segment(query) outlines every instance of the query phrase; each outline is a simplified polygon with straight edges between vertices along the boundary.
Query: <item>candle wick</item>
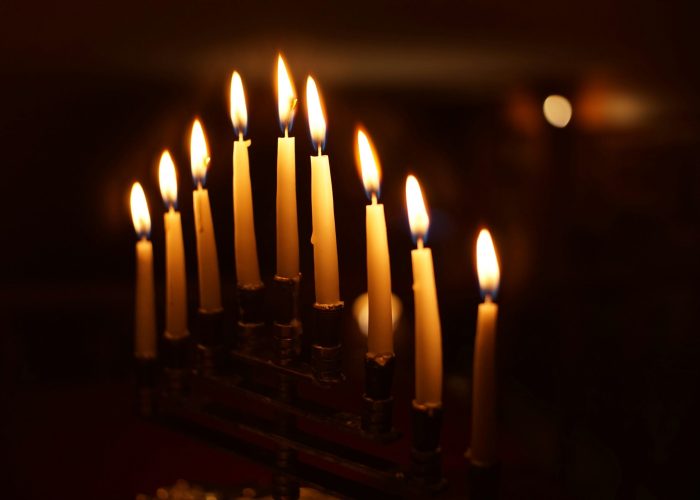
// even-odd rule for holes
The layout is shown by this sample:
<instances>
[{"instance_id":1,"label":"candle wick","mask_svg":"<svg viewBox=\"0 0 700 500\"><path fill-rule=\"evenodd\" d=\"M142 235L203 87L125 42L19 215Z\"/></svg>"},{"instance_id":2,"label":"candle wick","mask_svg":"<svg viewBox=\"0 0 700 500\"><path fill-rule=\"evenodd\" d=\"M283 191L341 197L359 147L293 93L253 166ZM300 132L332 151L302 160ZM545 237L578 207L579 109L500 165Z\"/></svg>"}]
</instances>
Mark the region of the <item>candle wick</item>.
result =
<instances>
[{"instance_id":1,"label":"candle wick","mask_svg":"<svg viewBox=\"0 0 700 500\"><path fill-rule=\"evenodd\" d=\"M371 195L371 197L372 205L376 205L378 201L377 194L376 192L372 192Z\"/></svg>"},{"instance_id":2,"label":"candle wick","mask_svg":"<svg viewBox=\"0 0 700 500\"><path fill-rule=\"evenodd\" d=\"M318 155L319 157L322 156L322 148L320 144L318 146Z\"/></svg>"},{"instance_id":3,"label":"candle wick","mask_svg":"<svg viewBox=\"0 0 700 500\"><path fill-rule=\"evenodd\" d=\"M201 179L197 181L197 190L202 190L203 188Z\"/></svg>"},{"instance_id":4,"label":"candle wick","mask_svg":"<svg viewBox=\"0 0 700 500\"><path fill-rule=\"evenodd\" d=\"M419 249L423 249L424 247L424 242L422 237L419 237L417 240L417 248Z\"/></svg>"},{"instance_id":5,"label":"candle wick","mask_svg":"<svg viewBox=\"0 0 700 500\"><path fill-rule=\"evenodd\" d=\"M288 136L288 126L285 126L284 137L287 138Z\"/></svg>"},{"instance_id":6,"label":"candle wick","mask_svg":"<svg viewBox=\"0 0 700 500\"><path fill-rule=\"evenodd\" d=\"M170 203L169 206L169 212L173 212L175 211L174 204L175 203Z\"/></svg>"},{"instance_id":7,"label":"candle wick","mask_svg":"<svg viewBox=\"0 0 700 500\"><path fill-rule=\"evenodd\" d=\"M491 294L486 294L484 299L484 303L491 303L493 302Z\"/></svg>"},{"instance_id":8,"label":"candle wick","mask_svg":"<svg viewBox=\"0 0 700 500\"><path fill-rule=\"evenodd\" d=\"M243 136L243 132L241 130L239 133L239 141L243 142L244 138Z\"/></svg>"}]
</instances>

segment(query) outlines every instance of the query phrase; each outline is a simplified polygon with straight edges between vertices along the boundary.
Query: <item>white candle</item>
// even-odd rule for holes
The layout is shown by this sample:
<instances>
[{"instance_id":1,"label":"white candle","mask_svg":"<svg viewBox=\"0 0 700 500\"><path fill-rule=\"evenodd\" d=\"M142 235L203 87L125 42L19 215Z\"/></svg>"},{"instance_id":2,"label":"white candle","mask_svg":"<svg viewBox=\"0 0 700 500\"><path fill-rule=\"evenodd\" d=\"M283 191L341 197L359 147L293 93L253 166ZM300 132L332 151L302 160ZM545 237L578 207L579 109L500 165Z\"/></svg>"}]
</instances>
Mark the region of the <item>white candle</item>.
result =
<instances>
[{"instance_id":1,"label":"white candle","mask_svg":"<svg viewBox=\"0 0 700 500\"><path fill-rule=\"evenodd\" d=\"M198 265L200 311L208 313L222 311L221 301L220 280L215 236L208 191L204 187L209 161L208 149L203 129L199 120L195 120L192 128L190 156L193 177L196 187L193 196Z\"/></svg>"},{"instance_id":2,"label":"white candle","mask_svg":"<svg viewBox=\"0 0 700 500\"><path fill-rule=\"evenodd\" d=\"M159 180L161 192L165 204L168 209L164 216L166 248L166 317L165 336L172 339L180 339L189 335L187 323L187 295L184 246L180 211L176 211L177 197L177 179L175 167L169 151L164 151L161 157L159 167Z\"/></svg>"},{"instance_id":3,"label":"white candle","mask_svg":"<svg viewBox=\"0 0 700 500\"><path fill-rule=\"evenodd\" d=\"M145 194L142 187L139 183L134 183L131 190L130 201L133 224L136 232L140 239L136 245L136 266L134 352L136 358L143 359L152 359L156 357L156 332L155 299L153 265L153 251L152 244L148 239L151 226L150 216Z\"/></svg>"},{"instance_id":4,"label":"white candle","mask_svg":"<svg viewBox=\"0 0 700 500\"><path fill-rule=\"evenodd\" d=\"M381 173L376 153L369 139L363 130L357 130L357 137L358 159L365 189L371 199L371 204L366 206L366 232L368 311L368 353L375 354L393 353L392 297L390 264L384 206L378 203Z\"/></svg>"},{"instance_id":5,"label":"white candle","mask_svg":"<svg viewBox=\"0 0 700 500\"><path fill-rule=\"evenodd\" d=\"M315 147L318 151L318 156L311 156L312 225L313 224L312 242L314 249L314 271L316 303L325 305L340 304L337 249L332 185L328 155L322 155L322 150L326 132L326 122L317 88L313 78L308 76L306 90L307 111L312 138Z\"/></svg>"},{"instance_id":6,"label":"white candle","mask_svg":"<svg viewBox=\"0 0 700 500\"><path fill-rule=\"evenodd\" d=\"M473 366L473 392L470 460L479 465L490 465L497 461L496 382L495 362L496 348L496 329L498 306L493 302L499 285L500 271L493 242L489 231L484 229L479 234L476 247L477 268L480 286L485 301L478 306L478 311Z\"/></svg>"},{"instance_id":7,"label":"white candle","mask_svg":"<svg viewBox=\"0 0 700 500\"><path fill-rule=\"evenodd\" d=\"M251 142L244 139L247 122L247 110L241 77L238 73L234 72L231 80L230 99L230 109L231 119L238 138L234 143L233 154L233 200L235 257L237 280L239 286L248 287L256 287L261 285L256 243L248 148Z\"/></svg>"},{"instance_id":8,"label":"white candle","mask_svg":"<svg viewBox=\"0 0 700 500\"><path fill-rule=\"evenodd\" d=\"M409 220L411 231L417 242L417 248L411 251L412 262L415 317L415 401L420 405L436 407L441 406L442 384L442 349L441 328L434 275L432 254L430 249L424 247L424 240L429 227L429 219L419 184L416 178L410 174L406 182L406 195Z\"/></svg>"},{"instance_id":9,"label":"white candle","mask_svg":"<svg viewBox=\"0 0 700 500\"><path fill-rule=\"evenodd\" d=\"M278 56L278 107L280 123L284 130L284 137L278 138L277 169L276 220L276 250L277 264L276 275L286 278L296 278L299 274L299 257L296 188L295 159L295 138L288 136L292 126L297 101L294 86L281 55Z\"/></svg>"}]
</instances>

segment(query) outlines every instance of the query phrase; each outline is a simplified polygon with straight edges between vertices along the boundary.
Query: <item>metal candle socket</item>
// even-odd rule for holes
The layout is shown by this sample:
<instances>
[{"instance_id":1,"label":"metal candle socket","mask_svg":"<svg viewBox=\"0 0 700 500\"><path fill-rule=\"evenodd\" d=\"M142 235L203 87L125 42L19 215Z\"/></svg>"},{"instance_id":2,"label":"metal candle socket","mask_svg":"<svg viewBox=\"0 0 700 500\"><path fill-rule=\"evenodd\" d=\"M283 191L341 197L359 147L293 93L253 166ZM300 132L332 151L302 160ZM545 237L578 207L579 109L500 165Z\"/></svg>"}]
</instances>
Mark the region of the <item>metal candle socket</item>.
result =
<instances>
[{"instance_id":1,"label":"metal candle socket","mask_svg":"<svg viewBox=\"0 0 700 500\"><path fill-rule=\"evenodd\" d=\"M344 308L343 301L335 304L314 304L314 341L311 347L311 362L314 375L317 380L322 383L334 383L343 380L341 365L341 350L340 337L342 313Z\"/></svg>"},{"instance_id":2,"label":"metal candle socket","mask_svg":"<svg viewBox=\"0 0 700 500\"><path fill-rule=\"evenodd\" d=\"M238 312L237 335L239 346L242 350L253 350L258 340L257 337L258 333L264 326L264 308L265 286L261 283L257 285L238 285L237 289L238 303Z\"/></svg>"},{"instance_id":3,"label":"metal candle socket","mask_svg":"<svg viewBox=\"0 0 700 500\"><path fill-rule=\"evenodd\" d=\"M298 307L299 289L301 276L300 274L295 278L287 278L275 275L274 281L273 298L274 309L273 313L274 323L274 349L277 363L285 366L297 359L300 353L301 324L298 318Z\"/></svg>"},{"instance_id":4,"label":"metal candle socket","mask_svg":"<svg viewBox=\"0 0 700 500\"><path fill-rule=\"evenodd\" d=\"M441 406L431 407L417 403L414 399L412 410L413 446L411 451L412 465L411 475L414 480L424 486L437 491L443 489L446 485L446 480L442 477L440 438L441 432L443 411Z\"/></svg>"},{"instance_id":5,"label":"metal candle socket","mask_svg":"<svg viewBox=\"0 0 700 500\"><path fill-rule=\"evenodd\" d=\"M165 338L165 342L163 350L164 373L166 380L166 389L174 395L181 394L184 390L188 370L191 365L191 348L192 340L189 334L183 337L177 338L173 338L166 331Z\"/></svg>"},{"instance_id":6,"label":"metal candle socket","mask_svg":"<svg viewBox=\"0 0 700 500\"><path fill-rule=\"evenodd\" d=\"M157 377L157 362L156 358L136 358L135 375L136 373L137 405L137 413L144 417L151 417L155 412L155 392Z\"/></svg>"},{"instance_id":7,"label":"metal candle socket","mask_svg":"<svg viewBox=\"0 0 700 500\"><path fill-rule=\"evenodd\" d=\"M196 369L201 375L210 376L214 375L221 365L222 362L224 337L224 311L207 312L200 310L198 314L199 327L196 350Z\"/></svg>"},{"instance_id":8,"label":"metal candle socket","mask_svg":"<svg viewBox=\"0 0 700 500\"><path fill-rule=\"evenodd\" d=\"M393 399L391 392L395 363L395 357L393 353L376 354L368 353L365 358L365 392L363 399L362 429L366 432L373 434L383 434L391 431L392 419Z\"/></svg>"}]
</instances>

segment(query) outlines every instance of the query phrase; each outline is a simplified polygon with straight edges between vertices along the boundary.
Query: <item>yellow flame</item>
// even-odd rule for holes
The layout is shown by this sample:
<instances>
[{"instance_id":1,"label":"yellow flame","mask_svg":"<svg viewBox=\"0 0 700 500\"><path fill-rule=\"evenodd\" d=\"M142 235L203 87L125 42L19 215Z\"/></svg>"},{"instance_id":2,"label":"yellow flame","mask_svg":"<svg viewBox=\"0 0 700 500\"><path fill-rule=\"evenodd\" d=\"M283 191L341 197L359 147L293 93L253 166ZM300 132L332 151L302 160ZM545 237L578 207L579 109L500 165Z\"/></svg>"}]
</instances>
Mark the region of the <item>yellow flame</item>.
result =
<instances>
[{"instance_id":1,"label":"yellow flame","mask_svg":"<svg viewBox=\"0 0 700 500\"><path fill-rule=\"evenodd\" d=\"M204 185L209 163L209 155L207 143L203 129L199 119L195 119L192 129L191 138L190 154L192 175L195 182Z\"/></svg>"},{"instance_id":2,"label":"yellow flame","mask_svg":"<svg viewBox=\"0 0 700 500\"><path fill-rule=\"evenodd\" d=\"M245 134L247 123L247 110L243 86L241 78L238 72L234 71L231 81L230 94L230 113L232 122L237 134Z\"/></svg>"},{"instance_id":3,"label":"yellow flame","mask_svg":"<svg viewBox=\"0 0 700 500\"><path fill-rule=\"evenodd\" d=\"M279 119L282 126L286 129L291 128L291 124L295 113L297 100L296 91L281 53L278 57L277 76L278 102Z\"/></svg>"},{"instance_id":4,"label":"yellow flame","mask_svg":"<svg viewBox=\"0 0 700 500\"><path fill-rule=\"evenodd\" d=\"M177 177L174 163L168 150L166 150L162 153L159 165L159 181L161 193L166 206L170 207L175 205L177 201Z\"/></svg>"},{"instance_id":5,"label":"yellow flame","mask_svg":"<svg viewBox=\"0 0 700 500\"><path fill-rule=\"evenodd\" d=\"M418 181L414 175L408 175L406 182L406 200L410 229L415 239L423 239L427 233L429 226L429 217L426 208L422 192Z\"/></svg>"},{"instance_id":6,"label":"yellow flame","mask_svg":"<svg viewBox=\"0 0 700 500\"><path fill-rule=\"evenodd\" d=\"M150 233L151 223L149 211L145 194L143 189L139 182L135 182L132 187L131 191L130 200L131 212L133 224L136 232L139 236L145 237Z\"/></svg>"},{"instance_id":7,"label":"yellow flame","mask_svg":"<svg viewBox=\"0 0 700 500\"><path fill-rule=\"evenodd\" d=\"M490 232L486 229L482 229L478 236L476 246L476 252L477 270L480 287L483 294L494 296L499 286L500 278L500 271L494 244Z\"/></svg>"},{"instance_id":8,"label":"yellow flame","mask_svg":"<svg viewBox=\"0 0 700 500\"><path fill-rule=\"evenodd\" d=\"M322 103L316 84L313 78L310 75L307 79L306 92L306 101L309 126L313 143L315 148L322 148L325 139L326 131L326 121Z\"/></svg>"},{"instance_id":9,"label":"yellow flame","mask_svg":"<svg viewBox=\"0 0 700 500\"><path fill-rule=\"evenodd\" d=\"M360 171L365 189L369 193L376 194L379 192L381 177L381 169L376 151L370 139L364 130L360 128L357 131L357 151L359 159L359 163Z\"/></svg>"},{"instance_id":10,"label":"yellow flame","mask_svg":"<svg viewBox=\"0 0 700 500\"><path fill-rule=\"evenodd\" d=\"M543 104L543 112L546 119L552 126L559 128L564 128L568 124L572 117L572 106L568 99L560 95L550 95L545 100Z\"/></svg>"}]
</instances>

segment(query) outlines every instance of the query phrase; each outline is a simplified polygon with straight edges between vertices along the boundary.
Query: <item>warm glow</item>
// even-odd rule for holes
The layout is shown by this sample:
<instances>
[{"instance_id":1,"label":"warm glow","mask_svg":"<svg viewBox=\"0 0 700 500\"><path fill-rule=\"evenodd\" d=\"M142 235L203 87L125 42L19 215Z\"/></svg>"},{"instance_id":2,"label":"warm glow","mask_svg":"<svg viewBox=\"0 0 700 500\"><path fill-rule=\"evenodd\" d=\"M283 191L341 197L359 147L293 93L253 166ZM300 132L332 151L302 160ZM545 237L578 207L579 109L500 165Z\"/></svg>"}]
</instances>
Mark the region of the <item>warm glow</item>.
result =
<instances>
[{"instance_id":1,"label":"warm glow","mask_svg":"<svg viewBox=\"0 0 700 500\"><path fill-rule=\"evenodd\" d=\"M314 147L321 150L325 141L326 129L326 121L323 108L317 87L313 78L310 75L307 79L306 92L306 102L309 126Z\"/></svg>"},{"instance_id":2,"label":"warm glow","mask_svg":"<svg viewBox=\"0 0 700 500\"><path fill-rule=\"evenodd\" d=\"M161 193L166 206L171 207L175 206L177 202L177 180L175 166L169 151L165 150L162 154L159 166L159 181Z\"/></svg>"},{"instance_id":3,"label":"warm glow","mask_svg":"<svg viewBox=\"0 0 700 500\"><path fill-rule=\"evenodd\" d=\"M140 183L137 182L133 184L131 191L130 200L131 211L133 223L136 233L141 237L146 237L149 235L151 227L151 223L149 211L144 191Z\"/></svg>"},{"instance_id":4,"label":"warm glow","mask_svg":"<svg viewBox=\"0 0 700 500\"><path fill-rule=\"evenodd\" d=\"M415 176L409 175L406 181L406 201L410 228L414 238L418 240L423 240L428 232L429 226L429 218L420 186Z\"/></svg>"},{"instance_id":5,"label":"warm glow","mask_svg":"<svg viewBox=\"0 0 700 500\"><path fill-rule=\"evenodd\" d=\"M543 112L546 119L552 126L559 128L564 128L568 124L572 117L572 107L568 99L560 95L550 95L545 100L543 104Z\"/></svg>"},{"instance_id":6,"label":"warm glow","mask_svg":"<svg viewBox=\"0 0 700 500\"><path fill-rule=\"evenodd\" d=\"M353 315L361 332L366 336L368 335L369 317L369 305L368 294L364 293L356 298L353 304ZM392 330L395 331L403 311L403 306L400 298L393 294L391 297L392 321Z\"/></svg>"},{"instance_id":7,"label":"warm glow","mask_svg":"<svg viewBox=\"0 0 700 500\"><path fill-rule=\"evenodd\" d=\"M192 173L195 184L205 184L206 176L210 158L207 144L204 132L200 121L196 119L192 127L190 152Z\"/></svg>"},{"instance_id":8,"label":"warm glow","mask_svg":"<svg viewBox=\"0 0 700 500\"><path fill-rule=\"evenodd\" d=\"M379 192L381 176L381 170L375 149L369 138L364 130L358 128L357 135L357 153L359 160L359 167L366 192L375 195Z\"/></svg>"},{"instance_id":9,"label":"warm glow","mask_svg":"<svg viewBox=\"0 0 700 500\"><path fill-rule=\"evenodd\" d=\"M496 294L499 286L500 276L500 270L493 241L490 232L486 229L482 229L479 234L476 246L476 252L477 270L480 287L483 295L493 298Z\"/></svg>"},{"instance_id":10,"label":"warm glow","mask_svg":"<svg viewBox=\"0 0 700 500\"><path fill-rule=\"evenodd\" d=\"M283 129L290 130L293 122L297 101L296 91L281 53L278 57L277 76L278 102L278 110L280 123Z\"/></svg>"},{"instance_id":11,"label":"warm glow","mask_svg":"<svg viewBox=\"0 0 700 500\"><path fill-rule=\"evenodd\" d=\"M237 135L245 135L247 124L247 110L242 81L238 72L234 71L231 81L230 94L230 113L232 122Z\"/></svg>"}]
</instances>

